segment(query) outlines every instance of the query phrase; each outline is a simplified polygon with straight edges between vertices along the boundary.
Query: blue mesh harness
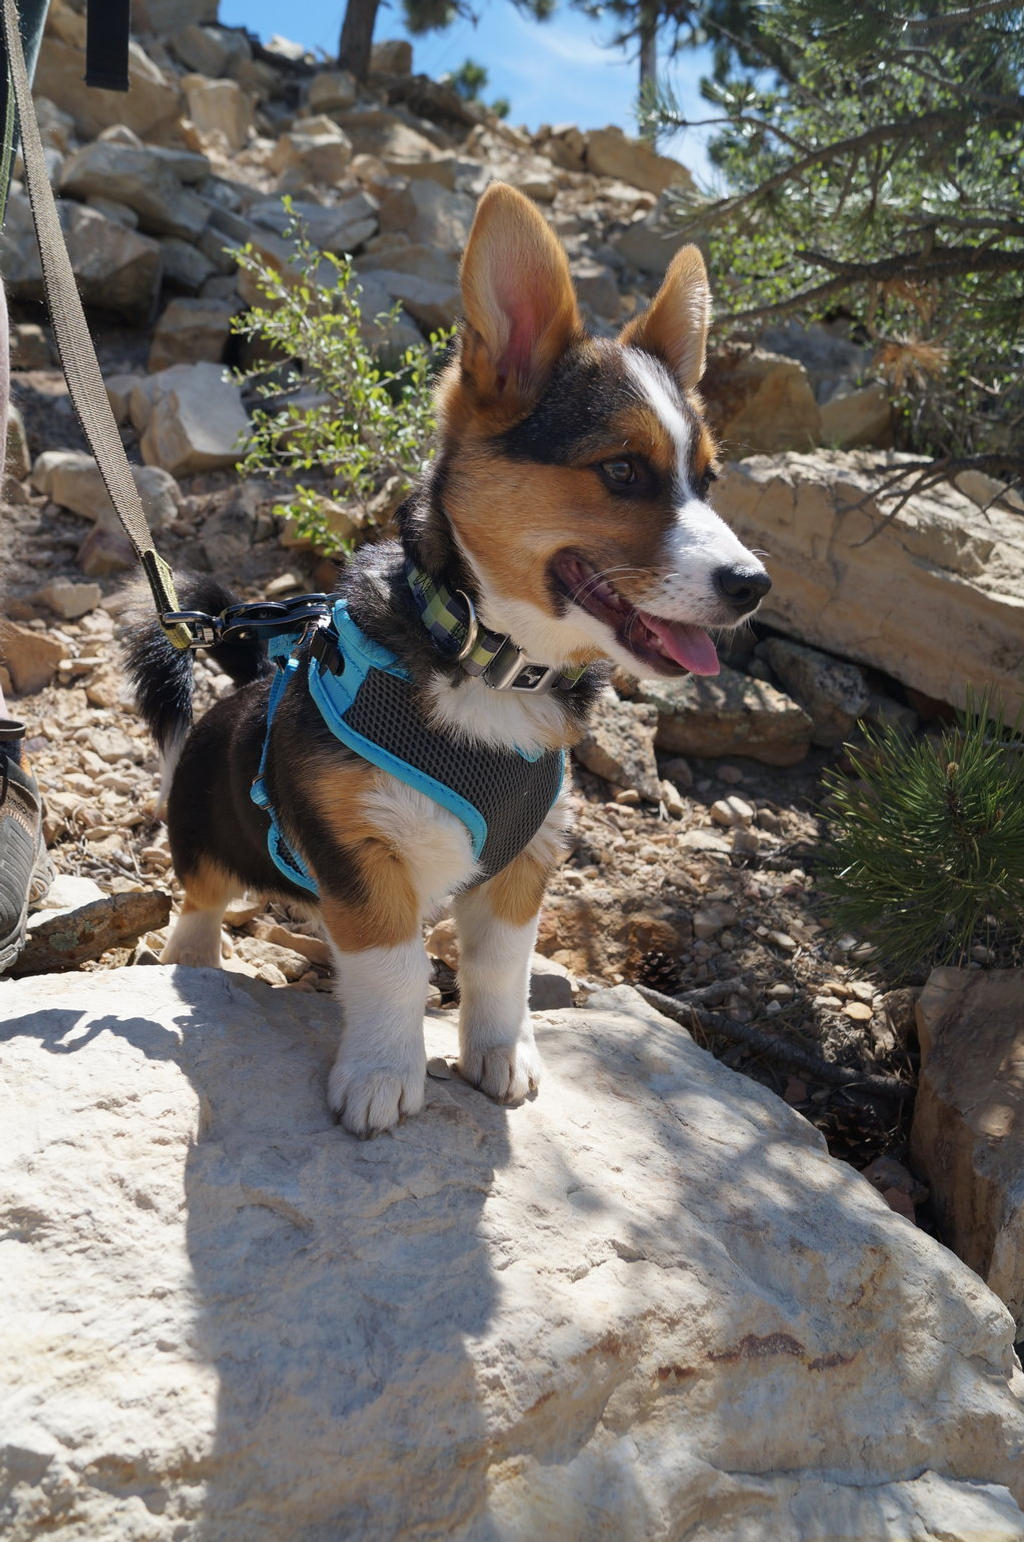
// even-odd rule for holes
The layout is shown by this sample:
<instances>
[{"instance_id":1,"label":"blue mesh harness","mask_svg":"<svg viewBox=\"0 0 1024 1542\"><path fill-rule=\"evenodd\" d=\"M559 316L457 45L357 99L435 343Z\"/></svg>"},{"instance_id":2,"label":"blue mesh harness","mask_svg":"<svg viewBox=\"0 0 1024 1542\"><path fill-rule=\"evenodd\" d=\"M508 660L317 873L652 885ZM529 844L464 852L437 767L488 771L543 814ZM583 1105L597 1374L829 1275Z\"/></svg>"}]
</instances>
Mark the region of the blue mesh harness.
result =
<instances>
[{"instance_id":1,"label":"blue mesh harness","mask_svg":"<svg viewBox=\"0 0 1024 1542\"><path fill-rule=\"evenodd\" d=\"M478 868L477 883L497 874L528 845L542 825L562 786L565 754L560 750L528 754L520 750L464 745L429 724L421 712L410 677L392 652L367 637L352 620L344 598L334 602L329 623L313 630L306 665L309 691L332 735L358 755L431 798L464 822ZM266 791L265 772L272 722L285 689L302 665L297 646L306 632L293 631L270 639L267 651L278 667L271 690L259 770L250 797L269 816L268 851L276 866L291 882L316 896L318 888L301 855L288 845Z\"/></svg>"}]
</instances>

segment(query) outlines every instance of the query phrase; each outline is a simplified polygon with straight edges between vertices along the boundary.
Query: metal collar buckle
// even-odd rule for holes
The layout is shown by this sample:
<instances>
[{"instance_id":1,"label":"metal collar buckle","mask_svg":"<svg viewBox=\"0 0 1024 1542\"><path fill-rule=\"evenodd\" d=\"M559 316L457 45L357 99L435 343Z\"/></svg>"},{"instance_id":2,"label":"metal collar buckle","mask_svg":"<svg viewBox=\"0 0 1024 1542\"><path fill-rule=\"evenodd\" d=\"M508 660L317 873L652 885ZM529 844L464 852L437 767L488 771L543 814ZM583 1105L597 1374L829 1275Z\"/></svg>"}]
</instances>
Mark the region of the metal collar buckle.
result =
<instances>
[{"instance_id":1,"label":"metal collar buckle","mask_svg":"<svg viewBox=\"0 0 1024 1542\"><path fill-rule=\"evenodd\" d=\"M508 639L491 663L484 671L482 677L486 685L495 690L510 690L540 694L550 691L559 677L559 671L555 668L527 660L523 650Z\"/></svg>"}]
</instances>

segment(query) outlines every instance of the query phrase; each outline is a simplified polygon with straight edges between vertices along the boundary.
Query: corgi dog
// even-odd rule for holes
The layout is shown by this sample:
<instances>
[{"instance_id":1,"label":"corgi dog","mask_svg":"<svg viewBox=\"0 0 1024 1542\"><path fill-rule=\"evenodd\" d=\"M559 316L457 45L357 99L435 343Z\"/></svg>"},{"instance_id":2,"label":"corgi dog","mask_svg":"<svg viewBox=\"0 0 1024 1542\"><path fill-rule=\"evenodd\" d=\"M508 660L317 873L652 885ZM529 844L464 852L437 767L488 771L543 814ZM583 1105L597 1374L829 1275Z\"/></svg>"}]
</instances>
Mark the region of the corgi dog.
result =
<instances>
[{"instance_id":1,"label":"corgi dog","mask_svg":"<svg viewBox=\"0 0 1024 1542\"><path fill-rule=\"evenodd\" d=\"M560 754L581 736L612 663L638 676L717 673L717 654L707 629L730 629L752 614L771 584L765 569L707 502L717 454L695 391L704 367L711 299L704 262L693 245L677 253L653 302L612 340L588 335L582 324L565 252L534 204L507 185L491 184L480 200L460 272L465 320L437 388L438 452L398 515L399 539L365 547L348 564L337 595L364 640L396 660L410 712L468 761L483 755L492 810L517 801L504 775ZM163 962L218 967L224 909L244 889L314 905L330 944L342 1011L340 1047L328 1081L328 1105L343 1126L358 1137L385 1131L424 1104L423 1018L429 971L422 926L451 896L460 940L459 1073L498 1101L519 1102L538 1084L541 1068L527 1007L529 968L544 889L566 846L567 792L550 783L536 828L508 859L484 865L467 820L419 785L400 779L338 739L312 694L314 670L306 640L266 730L273 669L257 642L223 644L210 651L237 684L191 728L191 655L174 651L156 624L135 634L127 656L139 704L173 774L168 799L169 845L186 898L163 954ZM456 650L443 648L415 582L442 588L472 635L501 638L502 675L469 668L471 636ZM261 773L286 841L316 889L291 880L268 852L268 814L249 795ZM185 603L214 612L233 599L210 579L182 590Z\"/></svg>"}]
</instances>

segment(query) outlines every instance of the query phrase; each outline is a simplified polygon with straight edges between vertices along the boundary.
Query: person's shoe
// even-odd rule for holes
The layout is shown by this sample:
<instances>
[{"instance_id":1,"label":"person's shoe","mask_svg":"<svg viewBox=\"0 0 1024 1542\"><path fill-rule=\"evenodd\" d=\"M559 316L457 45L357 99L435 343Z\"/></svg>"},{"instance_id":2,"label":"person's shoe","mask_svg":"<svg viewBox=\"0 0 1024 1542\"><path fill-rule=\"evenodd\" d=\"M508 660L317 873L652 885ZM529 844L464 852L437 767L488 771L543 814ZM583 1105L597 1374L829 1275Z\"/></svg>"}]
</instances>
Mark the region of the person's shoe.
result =
<instances>
[{"instance_id":1,"label":"person's shoe","mask_svg":"<svg viewBox=\"0 0 1024 1542\"><path fill-rule=\"evenodd\" d=\"M24 943L28 905L44 895L55 875L43 842L41 799L36 781L18 760L5 752L5 746L13 747L24 735L23 725L0 721L0 974L4 973L16 959Z\"/></svg>"}]
</instances>

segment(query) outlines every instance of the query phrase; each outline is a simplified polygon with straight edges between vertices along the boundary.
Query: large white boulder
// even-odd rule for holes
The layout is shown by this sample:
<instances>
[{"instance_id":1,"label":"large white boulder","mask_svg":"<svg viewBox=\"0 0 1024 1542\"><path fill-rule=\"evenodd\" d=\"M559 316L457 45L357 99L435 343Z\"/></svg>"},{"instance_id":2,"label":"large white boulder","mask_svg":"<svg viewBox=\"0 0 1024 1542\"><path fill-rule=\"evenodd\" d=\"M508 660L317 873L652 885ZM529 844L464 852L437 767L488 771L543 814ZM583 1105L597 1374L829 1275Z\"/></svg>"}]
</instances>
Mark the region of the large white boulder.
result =
<instances>
[{"instance_id":1,"label":"large white boulder","mask_svg":"<svg viewBox=\"0 0 1024 1542\"><path fill-rule=\"evenodd\" d=\"M988 688L1011 717L1024 707L1024 552L1020 544L1020 514L995 504L985 510L948 483L915 495L899 509L895 498L880 499L876 490L900 468L901 457L868 451L755 456L730 466L715 490L715 507L745 542L764 551L773 584L758 617L806 643L879 668L909 686L957 706Z\"/></svg>"},{"instance_id":2,"label":"large white boulder","mask_svg":"<svg viewBox=\"0 0 1024 1542\"><path fill-rule=\"evenodd\" d=\"M426 1111L383 1138L361 1144L330 1123L323 1092L338 1025L331 1001L214 972L153 967L45 977L0 986L4 1311L2 1321L3 1528L12 1542L108 1538L321 1542L328 1538L618 1542L685 1537L704 1542L1024 1537L1024 1390L1007 1311L967 1267L900 1217L852 1170L827 1158L817 1133L775 1096L722 1066L626 990L590 1007L536 1017L548 1074L535 1101L510 1110L454 1079L429 1081ZM451 1056L455 1029L442 1017L428 1020L428 1053Z\"/></svg>"}]
</instances>

